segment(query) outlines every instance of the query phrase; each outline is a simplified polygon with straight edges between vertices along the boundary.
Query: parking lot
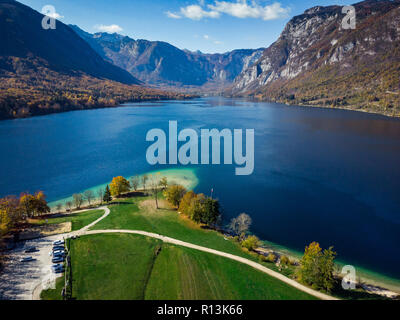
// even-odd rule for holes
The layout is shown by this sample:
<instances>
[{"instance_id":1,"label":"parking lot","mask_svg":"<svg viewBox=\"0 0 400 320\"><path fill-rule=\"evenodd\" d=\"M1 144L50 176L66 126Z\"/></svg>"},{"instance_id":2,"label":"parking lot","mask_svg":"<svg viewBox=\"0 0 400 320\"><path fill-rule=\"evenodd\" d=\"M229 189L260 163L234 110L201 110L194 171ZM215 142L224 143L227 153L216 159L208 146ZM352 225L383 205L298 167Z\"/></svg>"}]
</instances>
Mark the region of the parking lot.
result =
<instances>
[{"instance_id":1,"label":"parking lot","mask_svg":"<svg viewBox=\"0 0 400 320\"><path fill-rule=\"evenodd\" d=\"M63 274L54 274L51 269L52 261L52 256L48 254L53 250L53 242L57 240L62 240L65 235L61 234L44 238L40 238L18 243L16 248L9 252L8 259L3 270L0 274L0 299L13 300L30 300L37 297L32 293L35 291L40 292L40 290L34 290L36 287L49 285L53 279ZM38 250L36 252L24 253L29 247L34 247ZM35 260L26 262L22 262L19 260L30 256Z\"/></svg>"}]
</instances>

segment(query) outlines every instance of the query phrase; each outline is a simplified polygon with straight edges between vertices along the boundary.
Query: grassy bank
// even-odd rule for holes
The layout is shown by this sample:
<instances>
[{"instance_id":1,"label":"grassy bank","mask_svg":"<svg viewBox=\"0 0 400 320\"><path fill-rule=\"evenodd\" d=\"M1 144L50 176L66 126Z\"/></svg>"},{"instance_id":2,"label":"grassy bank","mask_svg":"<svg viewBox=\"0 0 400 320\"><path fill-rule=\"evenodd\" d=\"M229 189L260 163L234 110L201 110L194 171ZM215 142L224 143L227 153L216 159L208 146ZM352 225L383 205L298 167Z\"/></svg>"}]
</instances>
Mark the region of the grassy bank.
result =
<instances>
[{"instance_id":1,"label":"grassy bank","mask_svg":"<svg viewBox=\"0 0 400 320\"><path fill-rule=\"evenodd\" d=\"M71 222L71 231L75 231L80 229L101 217L104 213L104 210L95 210L91 211L88 211L63 215L55 218L51 218L31 219L30 223L34 225L45 225L58 224L67 222Z\"/></svg>"}]
</instances>

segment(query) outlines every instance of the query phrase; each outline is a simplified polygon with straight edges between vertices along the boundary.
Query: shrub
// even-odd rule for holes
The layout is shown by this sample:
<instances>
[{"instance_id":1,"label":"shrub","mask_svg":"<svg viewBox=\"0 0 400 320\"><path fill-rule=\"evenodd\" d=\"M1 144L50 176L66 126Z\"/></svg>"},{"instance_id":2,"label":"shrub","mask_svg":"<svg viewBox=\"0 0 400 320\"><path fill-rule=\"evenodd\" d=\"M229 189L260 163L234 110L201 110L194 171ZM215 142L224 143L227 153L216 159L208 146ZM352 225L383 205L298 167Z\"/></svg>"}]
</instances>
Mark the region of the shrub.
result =
<instances>
[{"instance_id":1,"label":"shrub","mask_svg":"<svg viewBox=\"0 0 400 320\"><path fill-rule=\"evenodd\" d=\"M287 256L283 255L280 257L280 263L283 265L288 265L290 262L289 258Z\"/></svg>"},{"instance_id":2,"label":"shrub","mask_svg":"<svg viewBox=\"0 0 400 320\"><path fill-rule=\"evenodd\" d=\"M267 261L273 263L275 263L277 259L277 257L274 253L270 253L267 257Z\"/></svg>"},{"instance_id":3,"label":"shrub","mask_svg":"<svg viewBox=\"0 0 400 320\"><path fill-rule=\"evenodd\" d=\"M249 236L244 240L243 240L241 244L242 246L243 247L251 251L257 248L259 244L259 240L258 237L254 236Z\"/></svg>"}]
</instances>

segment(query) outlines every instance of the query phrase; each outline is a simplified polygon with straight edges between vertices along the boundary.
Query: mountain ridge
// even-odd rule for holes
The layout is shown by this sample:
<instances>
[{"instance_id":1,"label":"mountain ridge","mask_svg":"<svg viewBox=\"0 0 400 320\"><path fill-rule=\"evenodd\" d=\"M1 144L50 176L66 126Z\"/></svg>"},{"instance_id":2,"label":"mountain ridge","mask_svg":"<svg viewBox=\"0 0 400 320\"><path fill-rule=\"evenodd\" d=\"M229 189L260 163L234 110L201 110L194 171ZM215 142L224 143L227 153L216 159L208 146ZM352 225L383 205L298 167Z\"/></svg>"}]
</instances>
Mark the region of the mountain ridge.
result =
<instances>
[{"instance_id":1,"label":"mountain ridge","mask_svg":"<svg viewBox=\"0 0 400 320\"><path fill-rule=\"evenodd\" d=\"M265 50L261 58L237 77L227 93L234 96L246 96L262 100L292 104L323 106L354 109L398 116L400 112L400 1L370 0L355 4L357 23L356 30L345 30L340 26L344 15L341 6L315 7L306 10L303 14L293 17L285 27L278 40Z\"/></svg>"},{"instance_id":2,"label":"mountain ridge","mask_svg":"<svg viewBox=\"0 0 400 320\"><path fill-rule=\"evenodd\" d=\"M70 27L56 20L56 29L43 30L42 25L43 15L27 6L12 0L0 0L0 119L10 119L73 110L116 106L123 102L134 101L187 98L188 95L146 88L141 86L141 82L126 71L106 61L99 55L80 37Z\"/></svg>"},{"instance_id":3,"label":"mountain ridge","mask_svg":"<svg viewBox=\"0 0 400 320\"><path fill-rule=\"evenodd\" d=\"M165 41L152 41L141 39L135 39L115 33L99 33L91 34L81 29L75 25L71 25L72 29L80 36L91 45L94 50L105 59L126 70L142 81L153 85L164 86L175 86L182 87L187 86L204 87L211 85L220 88L228 86L235 79L237 75L260 57L265 48L253 49L239 49L224 53L212 54L182 50Z\"/></svg>"}]
</instances>

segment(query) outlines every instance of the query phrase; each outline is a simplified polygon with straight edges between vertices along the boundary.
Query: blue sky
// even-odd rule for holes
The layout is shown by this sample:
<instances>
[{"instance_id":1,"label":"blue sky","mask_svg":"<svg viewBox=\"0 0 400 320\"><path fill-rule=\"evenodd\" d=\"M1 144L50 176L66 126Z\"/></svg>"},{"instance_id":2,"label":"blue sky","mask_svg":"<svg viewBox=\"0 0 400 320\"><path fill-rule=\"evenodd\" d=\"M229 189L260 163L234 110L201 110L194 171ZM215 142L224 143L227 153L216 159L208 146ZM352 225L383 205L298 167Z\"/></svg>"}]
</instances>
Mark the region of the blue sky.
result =
<instances>
[{"instance_id":1,"label":"blue sky","mask_svg":"<svg viewBox=\"0 0 400 320\"><path fill-rule=\"evenodd\" d=\"M62 22L69 24L74 24L91 33L102 31L117 31L134 39L160 40L168 42L182 49L197 50L208 53L225 52L233 49L266 47L276 40L290 18L303 12L308 8L318 5L345 5L353 2L338 0L249 0L86 0L22 0L21 2L39 11L46 5L53 5Z\"/></svg>"}]
</instances>

